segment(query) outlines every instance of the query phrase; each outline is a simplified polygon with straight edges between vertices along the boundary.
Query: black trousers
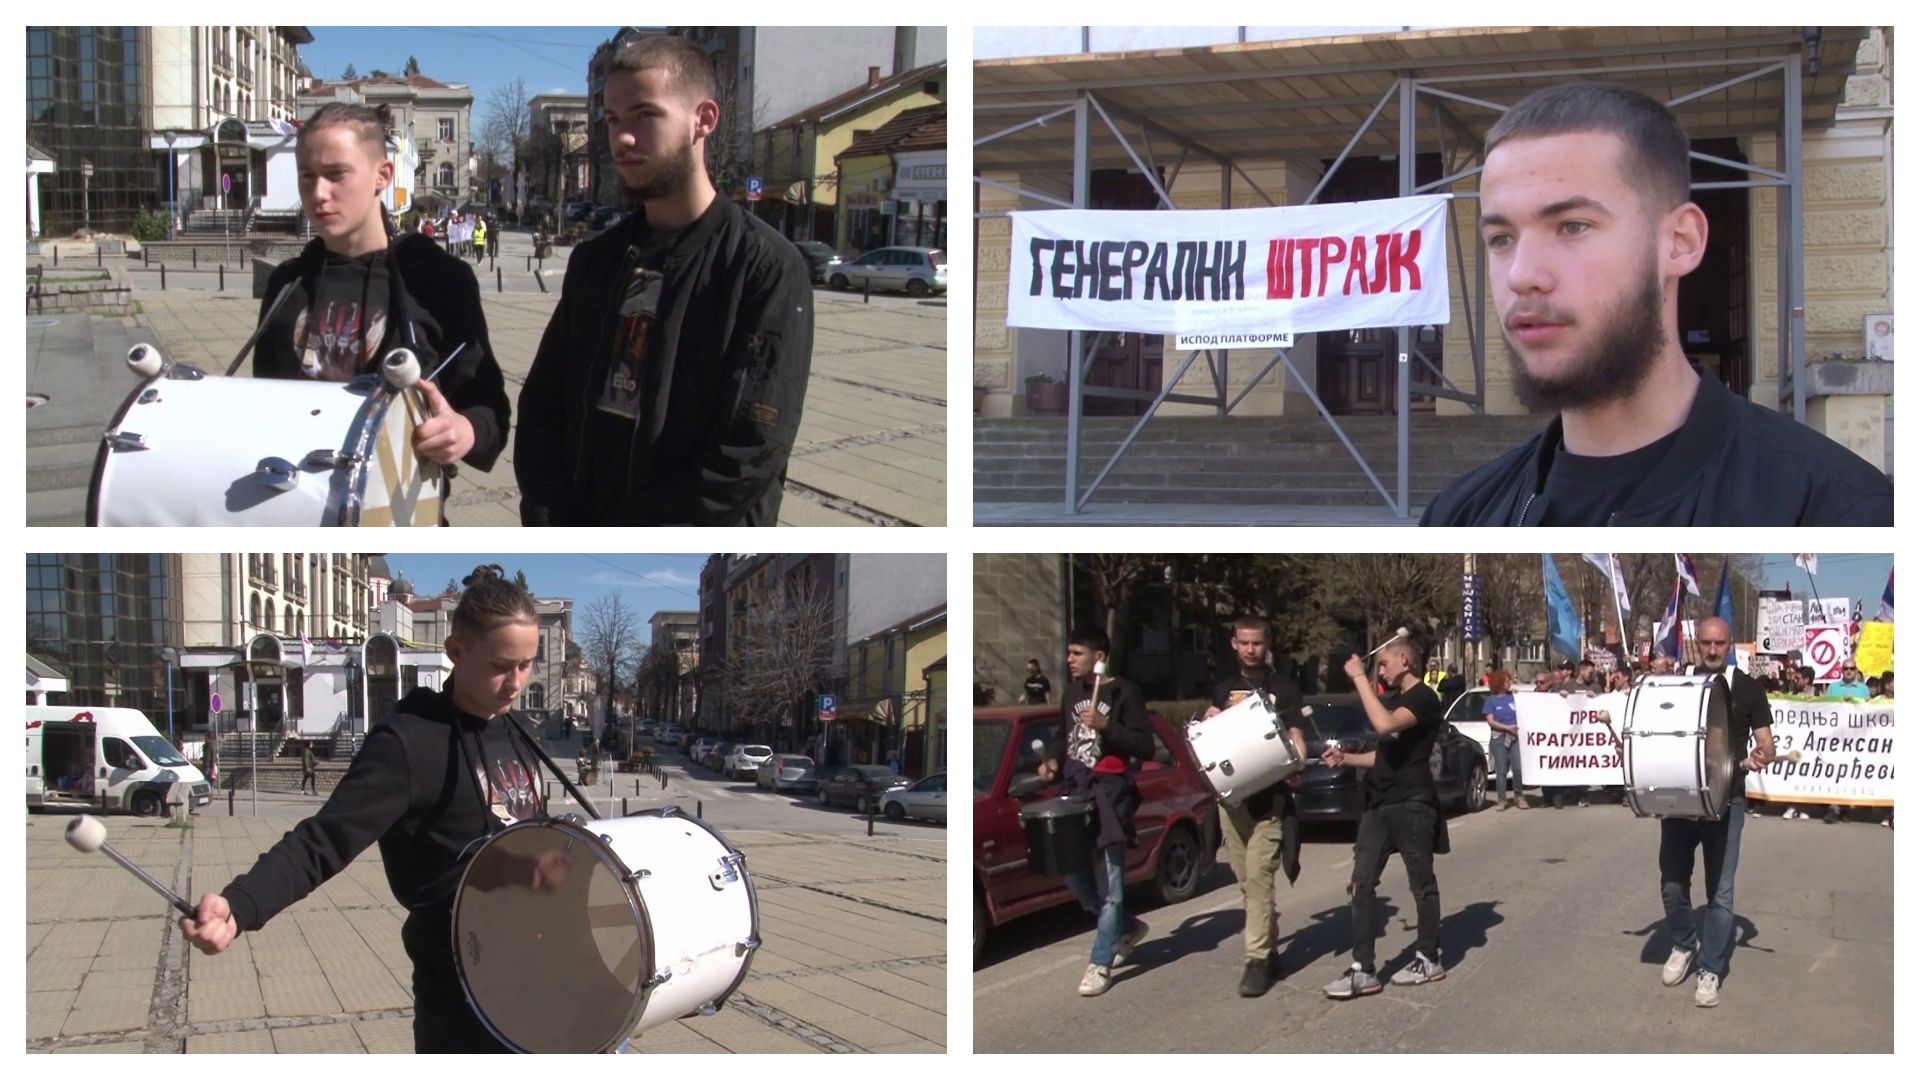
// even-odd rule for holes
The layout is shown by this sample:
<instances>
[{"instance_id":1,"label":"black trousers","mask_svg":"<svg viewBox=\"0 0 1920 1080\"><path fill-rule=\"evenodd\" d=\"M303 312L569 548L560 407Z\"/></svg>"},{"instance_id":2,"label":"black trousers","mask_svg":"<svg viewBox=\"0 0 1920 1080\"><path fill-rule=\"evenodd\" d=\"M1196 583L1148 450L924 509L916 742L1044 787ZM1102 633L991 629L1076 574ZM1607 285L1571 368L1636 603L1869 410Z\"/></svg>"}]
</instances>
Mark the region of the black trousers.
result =
<instances>
[{"instance_id":1,"label":"black trousers","mask_svg":"<svg viewBox=\"0 0 1920 1080\"><path fill-rule=\"evenodd\" d=\"M415 1013L413 1026L416 1053L512 1053L512 1049L488 1031L465 997L453 962L450 911L418 911L411 913L402 928L403 943L414 964L412 983Z\"/></svg>"},{"instance_id":2,"label":"black trousers","mask_svg":"<svg viewBox=\"0 0 1920 1080\"><path fill-rule=\"evenodd\" d=\"M1378 933L1376 890L1390 854L1398 850L1405 865L1417 913L1417 948L1428 957L1439 961L1440 896L1433 861L1433 846L1439 822L1439 808L1426 802L1397 802L1365 810L1358 828L1352 879L1353 957L1368 972L1375 968L1375 944Z\"/></svg>"}]
</instances>

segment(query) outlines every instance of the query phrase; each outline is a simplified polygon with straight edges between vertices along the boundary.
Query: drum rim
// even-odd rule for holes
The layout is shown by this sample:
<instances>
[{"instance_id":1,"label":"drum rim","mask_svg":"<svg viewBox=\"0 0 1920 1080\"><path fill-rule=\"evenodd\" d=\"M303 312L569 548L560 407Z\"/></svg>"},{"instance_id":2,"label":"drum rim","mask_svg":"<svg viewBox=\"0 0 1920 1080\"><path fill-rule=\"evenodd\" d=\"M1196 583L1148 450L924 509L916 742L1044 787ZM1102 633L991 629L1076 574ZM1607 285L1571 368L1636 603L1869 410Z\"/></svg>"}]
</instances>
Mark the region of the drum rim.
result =
<instances>
[{"instance_id":1,"label":"drum rim","mask_svg":"<svg viewBox=\"0 0 1920 1080\"><path fill-rule=\"evenodd\" d=\"M663 819L682 820L697 824L719 841L728 854L740 856L735 865L747 890L749 907L749 945L743 958L743 962L734 980L725 991L715 997L710 1003L716 1010L724 1005L745 981L761 945L757 892L750 872L746 866L746 854L710 823L701 818L684 814L676 803L635 813L630 817L655 816Z\"/></svg>"},{"instance_id":2,"label":"drum rim","mask_svg":"<svg viewBox=\"0 0 1920 1080\"><path fill-rule=\"evenodd\" d=\"M464 956L459 946L461 899L465 895L467 879L480 854L503 836L513 831L534 828L551 828L567 833L587 847L603 860L620 869L617 880L636 919L636 928L641 931L643 961L641 986L617 1035L589 1053L603 1053L630 1037L642 1016L653 989L652 977L655 971L655 942L651 916L643 897L630 878L633 869L586 823L569 821L562 818L548 818L515 823L488 837L466 862L456 888L451 923L451 939L461 990L474 1014L492 1035L519 1053L531 1053L498 1029L474 999L465 968Z\"/></svg>"},{"instance_id":3,"label":"drum rim","mask_svg":"<svg viewBox=\"0 0 1920 1080\"><path fill-rule=\"evenodd\" d=\"M342 501L337 513L336 523L344 528L360 526L366 486L370 476L370 463L379 432L383 429L385 417L393 399L391 388L376 380L356 414L346 448L355 458L347 477Z\"/></svg>"},{"instance_id":4,"label":"drum rim","mask_svg":"<svg viewBox=\"0 0 1920 1080\"><path fill-rule=\"evenodd\" d=\"M151 386L164 378L164 374L141 381L125 398L103 432L97 447L95 460L89 485L86 513L86 526L96 527L100 526L99 505L108 457L112 452L109 441L110 436L117 432L141 394Z\"/></svg>"}]
</instances>

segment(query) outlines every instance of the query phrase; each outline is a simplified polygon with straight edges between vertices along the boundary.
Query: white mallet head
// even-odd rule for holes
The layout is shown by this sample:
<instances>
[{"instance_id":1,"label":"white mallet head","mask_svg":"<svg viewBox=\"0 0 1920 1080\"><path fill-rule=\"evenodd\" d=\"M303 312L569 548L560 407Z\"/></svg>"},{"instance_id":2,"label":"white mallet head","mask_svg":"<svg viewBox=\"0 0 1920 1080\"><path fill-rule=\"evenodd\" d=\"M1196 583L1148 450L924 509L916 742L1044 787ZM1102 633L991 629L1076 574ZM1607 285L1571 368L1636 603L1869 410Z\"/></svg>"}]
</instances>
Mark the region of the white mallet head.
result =
<instances>
[{"instance_id":1,"label":"white mallet head","mask_svg":"<svg viewBox=\"0 0 1920 1080\"><path fill-rule=\"evenodd\" d=\"M151 379L161 374L165 366L164 356L156 346L145 343L139 343L130 348L127 357L128 366L138 376L143 379Z\"/></svg>"},{"instance_id":2,"label":"white mallet head","mask_svg":"<svg viewBox=\"0 0 1920 1080\"><path fill-rule=\"evenodd\" d=\"M97 852L105 845L107 838L107 829L101 821L91 816L82 814L72 820L66 830L66 837L70 845L78 851L89 853Z\"/></svg>"},{"instance_id":3,"label":"white mallet head","mask_svg":"<svg viewBox=\"0 0 1920 1080\"><path fill-rule=\"evenodd\" d=\"M403 347L394 349L387 354L382 364L382 375L387 384L395 391L405 391L419 381L421 373L418 357L412 350Z\"/></svg>"},{"instance_id":4,"label":"white mallet head","mask_svg":"<svg viewBox=\"0 0 1920 1080\"><path fill-rule=\"evenodd\" d=\"M1108 669L1106 661L1102 660L1095 663L1094 668L1094 674L1097 676L1103 676L1107 674Z\"/></svg>"}]
</instances>

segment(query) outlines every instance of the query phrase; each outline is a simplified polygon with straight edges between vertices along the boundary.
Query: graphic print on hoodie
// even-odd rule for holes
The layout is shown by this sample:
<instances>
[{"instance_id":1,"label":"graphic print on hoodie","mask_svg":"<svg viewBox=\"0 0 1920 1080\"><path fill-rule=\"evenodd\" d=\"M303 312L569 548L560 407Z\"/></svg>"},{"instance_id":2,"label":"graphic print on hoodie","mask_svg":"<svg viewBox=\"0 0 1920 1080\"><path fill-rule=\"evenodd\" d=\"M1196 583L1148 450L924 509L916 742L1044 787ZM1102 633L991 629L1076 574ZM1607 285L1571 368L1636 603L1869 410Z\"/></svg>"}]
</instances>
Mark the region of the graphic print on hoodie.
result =
<instances>
[{"instance_id":1,"label":"graphic print on hoodie","mask_svg":"<svg viewBox=\"0 0 1920 1080\"><path fill-rule=\"evenodd\" d=\"M533 774L510 738L508 724L504 718L497 718L488 724L481 737L484 754L484 771L480 778L482 789L489 793L489 810L505 825L544 817L540 795Z\"/></svg>"},{"instance_id":2,"label":"graphic print on hoodie","mask_svg":"<svg viewBox=\"0 0 1920 1080\"><path fill-rule=\"evenodd\" d=\"M383 340L387 321L386 250L382 250L354 258L329 253L318 279L312 306L298 314L293 331L294 352L300 357L300 371L305 378L334 382L348 382L366 368Z\"/></svg>"}]
</instances>

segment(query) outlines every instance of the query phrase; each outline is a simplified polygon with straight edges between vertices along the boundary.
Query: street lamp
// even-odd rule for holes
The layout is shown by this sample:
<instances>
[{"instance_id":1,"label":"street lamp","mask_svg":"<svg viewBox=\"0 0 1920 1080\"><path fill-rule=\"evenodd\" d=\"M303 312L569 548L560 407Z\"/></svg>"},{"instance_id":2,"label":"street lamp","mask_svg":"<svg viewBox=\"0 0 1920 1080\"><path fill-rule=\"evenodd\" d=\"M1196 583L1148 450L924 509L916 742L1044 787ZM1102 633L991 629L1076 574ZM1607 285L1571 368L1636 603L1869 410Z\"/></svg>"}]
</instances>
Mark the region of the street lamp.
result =
<instances>
[{"instance_id":1,"label":"street lamp","mask_svg":"<svg viewBox=\"0 0 1920 1080\"><path fill-rule=\"evenodd\" d=\"M171 646L163 646L158 652L166 667L166 694L168 721L168 739L171 744L175 740L173 698L173 669L178 660L178 650Z\"/></svg>"},{"instance_id":2,"label":"street lamp","mask_svg":"<svg viewBox=\"0 0 1920 1080\"><path fill-rule=\"evenodd\" d=\"M177 220L177 159L174 152L174 145L178 135L171 130L164 133L163 137L168 147L169 165L169 241L176 240L175 224Z\"/></svg>"},{"instance_id":3,"label":"street lamp","mask_svg":"<svg viewBox=\"0 0 1920 1080\"><path fill-rule=\"evenodd\" d=\"M83 159L81 171L83 179L83 232L90 234L90 181L94 174L94 167L90 159Z\"/></svg>"}]
</instances>

